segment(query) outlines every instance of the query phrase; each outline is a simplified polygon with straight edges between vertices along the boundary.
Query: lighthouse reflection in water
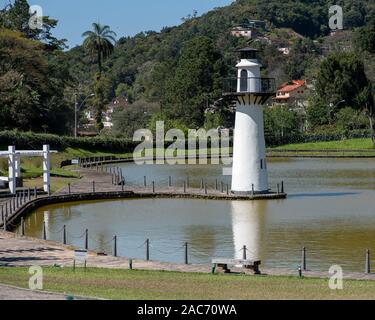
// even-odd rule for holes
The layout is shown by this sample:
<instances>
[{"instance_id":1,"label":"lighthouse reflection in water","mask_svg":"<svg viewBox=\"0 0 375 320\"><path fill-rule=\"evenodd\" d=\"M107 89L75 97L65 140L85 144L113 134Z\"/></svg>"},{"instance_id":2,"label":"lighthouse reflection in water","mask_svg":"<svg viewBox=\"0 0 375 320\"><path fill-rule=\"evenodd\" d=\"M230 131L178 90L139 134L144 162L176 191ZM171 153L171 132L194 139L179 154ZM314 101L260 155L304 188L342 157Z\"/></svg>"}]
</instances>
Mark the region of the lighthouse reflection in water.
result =
<instances>
[{"instance_id":1,"label":"lighthouse reflection in water","mask_svg":"<svg viewBox=\"0 0 375 320\"><path fill-rule=\"evenodd\" d=\"M233 239L236 259L244 259L244 246L246 246L246 259L251 260L263 260L262 251L263 253L262 247L265 230L267 202L265 201L232 201L231 204L232 226L233 230Z\"/></svg>"}]
</instances>

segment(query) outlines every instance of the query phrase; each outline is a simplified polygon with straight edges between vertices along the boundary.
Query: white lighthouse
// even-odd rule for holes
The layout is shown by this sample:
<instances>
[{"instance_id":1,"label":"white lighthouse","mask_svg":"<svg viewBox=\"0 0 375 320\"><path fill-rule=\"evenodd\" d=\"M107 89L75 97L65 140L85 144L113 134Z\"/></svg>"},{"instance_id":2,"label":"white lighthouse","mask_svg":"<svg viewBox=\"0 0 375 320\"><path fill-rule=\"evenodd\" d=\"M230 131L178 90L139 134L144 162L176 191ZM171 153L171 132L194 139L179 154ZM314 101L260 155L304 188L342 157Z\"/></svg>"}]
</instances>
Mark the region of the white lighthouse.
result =
<instances>
[{"instance_id":1,"label":"white lighthouse","mask_svg":"<svg viewBox=\"0 0 375 320\"><path fill-rule=\"evenodd\" d=\"M264 128L263 108L268 99L275 94L275 88L274 79L266 78L261 78L261 65L257 58L257 50L250 48L239 49L241 60L236 66L238 70L238 77L232 80L230 86L225 94L236 97L236 113L234 139L232 180L232 193L242 195L250 195L254 193L268 193L269 189L268 180Z\"/></svg>"}]
</instances>

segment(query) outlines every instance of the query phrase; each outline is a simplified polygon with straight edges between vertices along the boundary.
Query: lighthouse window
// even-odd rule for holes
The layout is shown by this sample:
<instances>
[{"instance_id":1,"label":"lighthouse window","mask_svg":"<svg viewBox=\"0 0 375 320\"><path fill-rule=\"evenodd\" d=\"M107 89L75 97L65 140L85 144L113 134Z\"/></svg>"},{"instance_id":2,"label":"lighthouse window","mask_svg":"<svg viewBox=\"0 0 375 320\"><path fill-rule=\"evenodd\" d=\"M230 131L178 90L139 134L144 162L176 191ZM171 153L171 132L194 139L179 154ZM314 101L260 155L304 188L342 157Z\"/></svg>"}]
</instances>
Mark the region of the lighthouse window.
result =
<instances>
[{"instance_id":1,"label":"lighthouse window","mask_svg":"<svg viewBox=\"0 0 375 320\"><path fill-rule=\"evenodd\" d=\"M240 74L240 91L243 92L247 92L248 87L247 84L247 78L248 74L246 70L242 70Z\"/></svg>"}]
</instances>

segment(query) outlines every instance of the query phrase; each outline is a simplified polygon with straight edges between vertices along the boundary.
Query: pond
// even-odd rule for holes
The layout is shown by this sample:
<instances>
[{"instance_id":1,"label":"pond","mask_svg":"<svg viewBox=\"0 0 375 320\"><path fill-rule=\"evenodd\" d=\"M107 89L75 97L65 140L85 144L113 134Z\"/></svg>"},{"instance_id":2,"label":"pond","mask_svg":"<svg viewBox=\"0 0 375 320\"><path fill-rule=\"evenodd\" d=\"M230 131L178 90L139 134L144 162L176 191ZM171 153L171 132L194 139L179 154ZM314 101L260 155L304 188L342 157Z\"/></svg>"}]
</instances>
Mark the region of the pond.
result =
<instances>
[{"instance_id":1,"label":"pond","mask_svg":"<svg viewBox=\"0 0 375 320\"><path fill-rule=\"evenodd\" d=\"M301 262L301 251L303 246L307 247L308 267L315 270L327 270L332 264L339 264L347 271L364 271L366 249L375 249L375 161L370 159L269 159L270 185L274 187L283 179L289 196L287 200L257 201L224 201L177 199L156 199L105 201L61 204L40 208L26 219L26 235L41 237L43 220L46 220L48 239L62 241L62 226L67 225L69 243L82 247L84 243L83 235L86 227L89 231L89 245L91 249L111 254L113 249L113 236L118 236L118 255L145 259L145 240L150 238L150 258L156 260L175 262L184 262L184 244L188 242L190 263L210 263L212 257L243 258L243 246L247 246L246 258L262 260L262 265L269 267L283 267L296 269ZM230 176L222 176L223 167L215 165L184 165L174 166L121 164L128 184L143 185L143 176L159 185L168 185L168 177L172 176L173 184L181 184L188 176L192 186L199 186L201 178L205 178L213 187L216 179L230 184Z\"/></svg>"}]
</instances>

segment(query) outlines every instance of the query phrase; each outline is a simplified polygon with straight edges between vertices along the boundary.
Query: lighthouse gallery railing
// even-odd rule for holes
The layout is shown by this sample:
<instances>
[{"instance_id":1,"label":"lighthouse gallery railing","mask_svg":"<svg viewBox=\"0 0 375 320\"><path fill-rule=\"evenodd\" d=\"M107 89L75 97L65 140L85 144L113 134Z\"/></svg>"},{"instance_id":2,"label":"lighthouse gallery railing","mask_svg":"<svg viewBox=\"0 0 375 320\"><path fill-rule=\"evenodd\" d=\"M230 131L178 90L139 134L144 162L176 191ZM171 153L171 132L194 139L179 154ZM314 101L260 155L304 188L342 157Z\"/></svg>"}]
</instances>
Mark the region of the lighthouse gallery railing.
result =
<instances>
[{"instance_id":1,"label":"lighthouse gallery railing","mask_svg":"<svg viewBox=\"0 0 375 320\"><path fill-rule=\"evenodd\" d=\"M238 78L234 77L232 78L226 78L224 81L224 94L231 94L252 93L267 94L272 95L276 93L276 87L274 78L264 78L246 77L242 77Z\"/></svg>"}]
</instances>

